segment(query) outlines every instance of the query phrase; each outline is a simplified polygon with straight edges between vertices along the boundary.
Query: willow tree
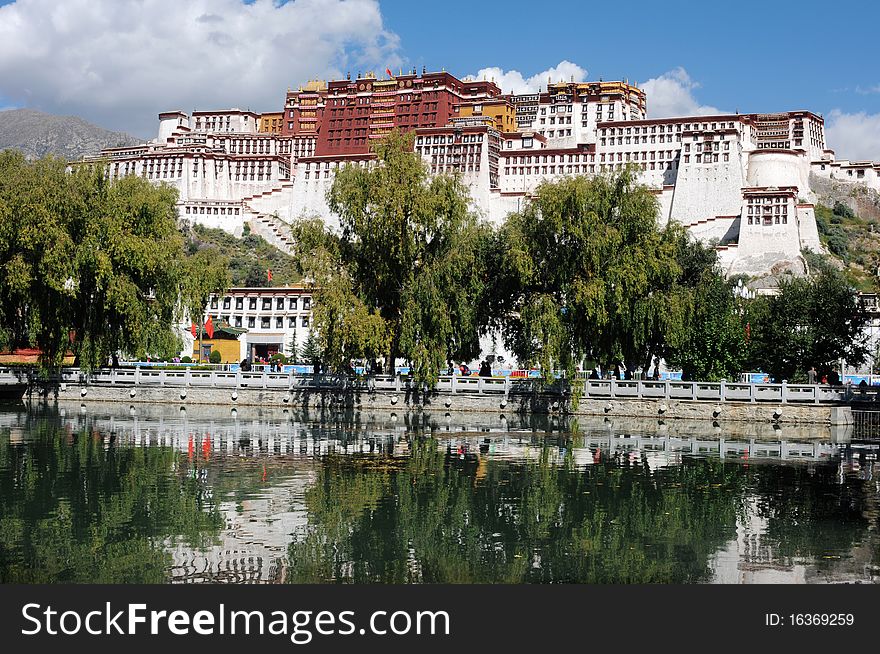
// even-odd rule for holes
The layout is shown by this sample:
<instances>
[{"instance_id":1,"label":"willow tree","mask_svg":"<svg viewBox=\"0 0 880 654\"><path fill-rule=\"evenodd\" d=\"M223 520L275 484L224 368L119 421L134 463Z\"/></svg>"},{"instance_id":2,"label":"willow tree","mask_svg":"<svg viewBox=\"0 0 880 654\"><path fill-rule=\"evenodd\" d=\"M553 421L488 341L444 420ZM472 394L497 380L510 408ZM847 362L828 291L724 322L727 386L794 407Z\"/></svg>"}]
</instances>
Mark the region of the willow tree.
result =
<instances>
[{"instance_id":1,"label":"willow tree","mask_svg":"<svg viewBox=\"0 0 880 654\"><path fill-rule=\"evenodd\" d=\"M65 163L59 159L49 158L29 163L20 152L8 151L0 152L0 346L11 348L38 346L47 360L55 362L63 357L68 340L67 306L74 295L69 281L72 277L75 243L67 227L79 204L75 181L65 172Z\"/></svg>"},{"instance_id":2,"label":"willow tree","mask_svg":"<svg viewBox=\"0 0 880 654\"><path fill-rule=\"evenodd\" d=\"M449 360L469 360L479 355L479 331L486 317L480 311L486 275L480 250L492 233L468 211L468 194L459 177L451 175L429 176L425 165L413 149L413 135L394 132L374 146L378 162L368 167L348 166L339 171L328 194L328 204L341 223L338 233L328 231L319 221L303 221L294 226L295 242L303 273L315 282L314 326L321 340L321 347L328 362L338 364L354 356L385 355L389 370L398 356L409 360L418 380L432 383Z\"/></svg>"},{"instance_id":3,"label":"willow tree","mask_svg":"<svg viewBox=\"0 0 880 654\"><path fill-rule=\"evenodd\" d=\"M503 329L508 345L522 362L540 365L546 372L556 368L572 370L583 357L595 358L605 367L625 363L629 369L645 365L669 342L681 337L692 295L681 282L683 270L679 258L687 238L682 228L674 223L661 230L657 226L658 206L652 191L636 183L634 171L628 169L609 176L577 177L541 184L523 210L509 216L501 232L502 268L497 293L505 298Z\"/></svg>"},{"instance_id":4,"label":"willow tree","mask_svg":"<svg viewBox=\"0 0 880 654\"><path fill-rule=\"evenodd\" d=\"M110 180L102 166L81 165L68 172L66 162L51 158L29 163L18 154L0 154L0 330L8 347L34 346L41 350L44 366L58 365L71 349L80 365L94 368L119 355L168 357L181 350L177 327L185 313L204 292L192 289L224 285L221 258L208 266L202 257L186 258L183 236L178 228L175 190L166 184L155 186L139 176Z\"/></svg>"}]
</instances>

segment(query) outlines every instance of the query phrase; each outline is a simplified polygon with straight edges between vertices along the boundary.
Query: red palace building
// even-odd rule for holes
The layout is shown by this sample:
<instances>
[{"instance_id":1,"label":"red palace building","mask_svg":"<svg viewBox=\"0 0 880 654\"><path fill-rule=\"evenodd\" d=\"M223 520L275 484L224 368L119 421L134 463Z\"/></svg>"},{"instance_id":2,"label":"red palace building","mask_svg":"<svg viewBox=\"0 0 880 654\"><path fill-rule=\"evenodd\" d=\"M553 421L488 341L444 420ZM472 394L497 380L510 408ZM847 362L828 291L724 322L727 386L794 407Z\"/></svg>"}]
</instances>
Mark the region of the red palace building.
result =
<instances>
[{"instance_id":1,"label":"red palace building","mask_svg":"<svg viewBox=\"0 0 880 654\"><path fill-rule=\"evenodd\" d=\"M382 80L370 73L358 78L332 81L327 84L314 81L297 91L288 91L282 134L294 137L294 152L301 152L300 156L326 157L369 154L372 142L383 137L395 128L406 130L445 127L457 114L457 107L499 97L502 90L492 81L463 81L446 72L429 73L423 70L421 75L413 71Z\"/></svg>"}]
</instances>

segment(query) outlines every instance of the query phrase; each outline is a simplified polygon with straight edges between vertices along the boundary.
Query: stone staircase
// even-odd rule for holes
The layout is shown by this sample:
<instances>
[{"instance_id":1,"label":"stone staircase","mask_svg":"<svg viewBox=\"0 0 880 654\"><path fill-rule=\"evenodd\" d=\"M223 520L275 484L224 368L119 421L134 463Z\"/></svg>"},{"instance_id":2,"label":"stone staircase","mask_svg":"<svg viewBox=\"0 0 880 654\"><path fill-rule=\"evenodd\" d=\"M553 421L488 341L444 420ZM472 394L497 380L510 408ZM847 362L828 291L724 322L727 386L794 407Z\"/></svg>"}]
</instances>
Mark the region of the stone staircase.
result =
<instances>
[{"instance_id":1,"label":"stone staircase","mask_svg":"<svg viewBox=\"0 0 880 654\"><path fill-rule=\"evenodd\" d=\"M287 254L292 254L292 238L290 226L275 215L269 214L257 213L245 205L246 214L250 228L252 233L259 235L272 245Z\"/></svg>"},{"instance_id":2,"label":"stone staircase","mask_svg":"<svg viewBox=\"0 0 880 654\"><path fill-rule=\"evenodd\" d=\"M284 210L290 203L289 195L293 187L293 181L283 182L278 186L254 195L242 198L242 207L252 232L260 236L272 245L287 254L292 254L292 237L289 224L279 216L290 212Z\"/></svg>"}]
</instances>

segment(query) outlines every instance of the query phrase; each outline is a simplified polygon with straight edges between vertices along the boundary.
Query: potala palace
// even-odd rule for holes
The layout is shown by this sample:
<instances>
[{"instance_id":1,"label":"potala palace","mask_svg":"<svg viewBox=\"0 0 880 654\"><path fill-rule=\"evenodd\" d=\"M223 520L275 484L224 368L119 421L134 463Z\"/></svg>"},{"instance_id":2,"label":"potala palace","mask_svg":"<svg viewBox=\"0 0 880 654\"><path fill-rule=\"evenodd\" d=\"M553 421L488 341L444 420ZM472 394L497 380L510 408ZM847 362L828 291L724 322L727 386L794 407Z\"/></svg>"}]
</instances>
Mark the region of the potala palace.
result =
<instances>
[{"instance_id":1,"label":"potala palace","mask_svg":"<svg viewBox=\"0 0 880 654\"><path fill-rule=\"evenodd\" d=\"M111 176L137 175L178 188L180 217L240 235L245 224L281 249L289 249L289 223L299 217L319 215L332 224L335 220L324 199L337 170L344 165L368 166L374 158L370 145L395 128L415 131L415 148L433 173L458 171L469 188L475 213L496 224L522 205L540 182L570 175L597 174L633 165L641 170L640 180L657 194L661 224L674 219L687 226L696 238L716 242L726 274L803 271L802 249L820 250L810 178L816 175L880 190L880 163L839 161L825 143L823 118L807 110L762 114L711 115L648 119L646 92L627 82L548 82L545 91L529 95L506 94L492 81L460 80L447 72L411 71L382 79L371 73L327 83L318 80L286 93L283 111L263 114L238 109L161 113L157 139L140 146L104 150L98 157L109 161Z\"/></svg>"}]
</instances>

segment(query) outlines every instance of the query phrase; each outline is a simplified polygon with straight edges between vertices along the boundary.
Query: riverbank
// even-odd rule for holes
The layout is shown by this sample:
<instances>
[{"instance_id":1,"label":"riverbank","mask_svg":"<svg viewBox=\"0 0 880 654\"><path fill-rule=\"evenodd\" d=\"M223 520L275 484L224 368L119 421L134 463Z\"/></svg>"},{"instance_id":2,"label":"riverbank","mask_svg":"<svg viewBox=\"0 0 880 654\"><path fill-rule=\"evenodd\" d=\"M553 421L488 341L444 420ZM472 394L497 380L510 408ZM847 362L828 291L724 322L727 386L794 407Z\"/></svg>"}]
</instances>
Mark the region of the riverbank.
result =
<instances>
[{"instance_id":1,"label":"riverbank","mask_svg":"<svg viewBox=\"0 0 880 654\"><path fill-rule=\"evenodd\" d=\"M840 426L853 424L849 405L825 403L754 401L719 401L669 398L609 397L580 397L574 402L568 394L510 389L506 392L442 392L419 393L411 389L391 390L371 390L362 387L336 388L291 387L287 384L274 388L234 385L222 388L190 385L166 386L72 382L34 384L23 389L21 397L33 401L45 400L69 402L114 402L140 406L150 404L196 406L295 408L306 411L409 412L443 416L447 413L486 413L510 416L539 415L568 415L577 417L628 418L651 420L690 420L724 423L739 423Z\"/></svg>"},{"instance_id":2,"label":"riverbank","mask_svg":"<svg viewBox=\"0 0 880 654\"><path fill-rule=\"evenodd\" d=\"M237 437L258 438L319 424L335 426L341 437L364 428L389 434L403 431L436 434L453 433L462 438L484 438L499 434L527 434L551 437L559 433L576 433L589 438L625 442L644 436L655 439L672 439L671 447L704 449L707 442L731 441L769 443L823 442L846 443L852 439L852 425L793 424L721 420L642 418L623 416L568 415L532 413L453 411L428 407L360 408L335 406L303 408L272 405L238 405L146 403L103 401L87 398L59 399L41 397L18 403L3 403L6 419L0 426L14 431L25 426L32 411L54 412L73 426L82 422L119 433L212 433L223 425L236 424Z\"/></svg>"}]
</instances>

